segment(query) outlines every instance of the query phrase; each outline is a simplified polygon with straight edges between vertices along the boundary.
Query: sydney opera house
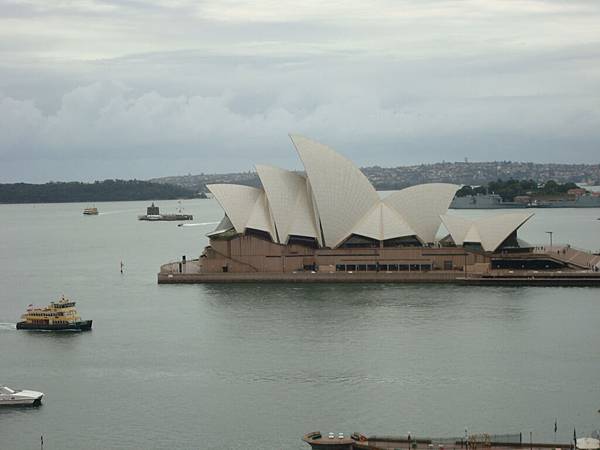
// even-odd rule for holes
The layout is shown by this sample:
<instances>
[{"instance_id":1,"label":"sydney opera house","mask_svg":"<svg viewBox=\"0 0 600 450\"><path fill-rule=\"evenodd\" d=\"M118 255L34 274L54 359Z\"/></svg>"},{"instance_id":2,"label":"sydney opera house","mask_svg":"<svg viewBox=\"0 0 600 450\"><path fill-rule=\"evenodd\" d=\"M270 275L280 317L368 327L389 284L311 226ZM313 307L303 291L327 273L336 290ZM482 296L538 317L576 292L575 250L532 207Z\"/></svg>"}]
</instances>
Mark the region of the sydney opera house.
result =
<instances>
[{"instance_id":1,"label":"sydney opera house","mask_svg":"<svg viewBox=\"0 0 600 450\"><path fill-rule=\"evenodd\" d=\"M209 244L194 265L163 266L162 282L174 282L172 272L182 273L182 282L202 282L202 278L220 280L245 280L273 278L302 280L299 274L328 274L329 279L360 279L361 275L376 275L391 280L401 280L416 276L426 280L443 280L496 271L531 270L557 270L574 268L561 251L541 252L517 238L517 230L534 215L527 212L498 214L475 220L449 214L447 210L459 186L439 183L417 185L385 195L380 195L365 176L352 162L329 147L302 136L292 135L291 139L305 170L300 173L265 165L256 165L262 188L230 184L215 184L207 186L224 211L224 216L215 230L208 234Z\"/></svg>"},{"instance_id":2,"label":"sydney opera house","mask_svg":"<svg viewBox=\"0 0 600 450\"><path fill-rule=\"evenodd\" d=\"M528 213L512 213L476 221L472 221L447 214L447 210L459 186L450 184L427 184L410 187L381 198L364 174L350 161L329 147L301 136L290 136L305 169L305 175L266 165L255 166L263 188L226 184L217 184L207 186L226 213L222 221L209 236L210 244L203 255L202 266L205 271L252 272L286 272L302 270L367 271L389 271L451 269L468 264L489 262L488 255L519 247L515 232L533 215ZM442 223L450 235L438 241L437 234Z\"/></svg>"}]
</instances>

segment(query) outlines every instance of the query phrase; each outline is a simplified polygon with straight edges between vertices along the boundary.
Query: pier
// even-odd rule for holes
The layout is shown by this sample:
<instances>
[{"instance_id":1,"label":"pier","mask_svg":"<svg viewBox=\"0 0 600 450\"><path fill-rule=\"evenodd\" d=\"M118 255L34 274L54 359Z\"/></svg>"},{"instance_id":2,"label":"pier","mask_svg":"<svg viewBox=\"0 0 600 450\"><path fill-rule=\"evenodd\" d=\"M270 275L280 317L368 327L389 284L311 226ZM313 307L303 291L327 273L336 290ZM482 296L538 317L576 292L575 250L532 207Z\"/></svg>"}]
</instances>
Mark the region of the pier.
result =
<instances>
[{"instance_id":1,"label":"pier","mask_svg":"<svg viewBox=\"0 0 600 450\"><path fill-rule=\"evenodd\" d=\"M202 272L201 259L183 260L162 265L157 277L159 284L243 283L361 283L450 284L481 286L593 286L600 287L600 272L582 269L558 270L515 270L501 269L493 270L475 265L467 266L467 270L393 271L336 271L330 268L315 270L284 272ZM564 257L570 257L568 252Z\"/></svg>"},{"instance_id":2,"label":"pier","mask_svg":"<svg viewBox=\"0 0 600 450\"><path fill-rule=\"evenodd\" d=\"M302 439L305 443L309 444L313 450L462 450L516 450L520 449L535 450L544 450L551 449L558 450L575 449L574 445L570 443L553 443L523 442L522 434L510 435L492 436L485 434L469 436L465 439L453 438L427 438L384 436L369 436L359 433L353 433L349 435L330 433L322 433L318 431L305 434ZM500 440L496 438L505 438Z\"/></svg>"}]
</instances>

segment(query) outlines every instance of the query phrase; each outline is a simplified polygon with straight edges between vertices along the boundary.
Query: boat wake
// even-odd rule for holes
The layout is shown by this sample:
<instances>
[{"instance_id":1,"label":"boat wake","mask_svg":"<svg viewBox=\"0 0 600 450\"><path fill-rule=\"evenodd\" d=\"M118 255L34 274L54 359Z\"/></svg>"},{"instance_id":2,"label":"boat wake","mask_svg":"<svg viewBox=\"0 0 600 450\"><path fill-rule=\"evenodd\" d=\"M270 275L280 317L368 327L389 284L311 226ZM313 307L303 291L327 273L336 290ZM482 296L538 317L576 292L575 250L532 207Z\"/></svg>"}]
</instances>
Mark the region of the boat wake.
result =
<instances>
[{"instance_id":1,"label":"boat wake","mask_svg":"<svg viewBox=\"0 0 600 450\"><path fill-rule=\"evenodd\" d=\"M16 330L16 324L14 323L0 323L0 330Z\"/></svg>"},{"instance_id":2,"label":"boat wake","mask_svg":"<svg viewBox=\"0 0 600 450\"><path fill-rule=\"evenodd\" d=\"M99 215L107 215L120 214L125 213L139 211L136 209L127 209L125 210L120 210L103 212L99 212L98 216Z\"/></svg>"},{"instance_id":3,"label":"boat wake","mask_svg":"<svg viewBox=\"0 0 600 450\"><path fill-rule=\"evenodd\" d=\"M202 223L198 223L186 224L181 224L182 227L186 227L201 226L215 225L219 223L220 222L206 222Z\"/></svg>"}]
</instances>

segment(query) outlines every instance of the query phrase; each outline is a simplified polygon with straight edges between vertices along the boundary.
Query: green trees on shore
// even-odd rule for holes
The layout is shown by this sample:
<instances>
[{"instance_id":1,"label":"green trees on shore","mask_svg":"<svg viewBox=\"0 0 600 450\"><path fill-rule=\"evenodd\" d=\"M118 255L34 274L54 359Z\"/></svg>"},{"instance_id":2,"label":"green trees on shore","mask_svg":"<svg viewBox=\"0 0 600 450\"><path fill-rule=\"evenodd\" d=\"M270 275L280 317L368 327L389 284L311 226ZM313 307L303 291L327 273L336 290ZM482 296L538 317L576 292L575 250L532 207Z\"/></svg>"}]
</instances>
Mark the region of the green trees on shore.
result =
<instances>
[{"instance_id":1,"label":"green trees on shore","mask_svg":"<svg viewBox=\"0 0 600 450\"><path fill-rule=\"evenodd\" d=\"M41 184L16 183L12 184L0 184L0 203L48 203L71 202L118 201L137 200L159 200L168 199L191 198L198 196L194 191L188 188L172 184L133 180L105 180L91 183L75 182L52 182ZM457 196L462 196L494 193L500 195L504 201L512 201L517 195L548 196L556 196L565 195L569 189L579 187L574 183L567 183L561 184L551 180L541 185L532 180L517 180L511 179L506 181L498 180L490 183L486 186L464 186L457 192Z\"/></svg>"},{"instance_id":2,"label":"green trees on shore","mask_svg":"<svg viewBox=\"0 0 600 450\"><path fill-rule=\"evenodd\" d=\"M12 184L0 184L0 203L47 203L70 202L117 201L136 200L153 200L187 198L195 197L195 192L182 187L169 184L155 183L137 180L105 180L92 183L72 182L52 182L41 184L16 183Z\"/></svg>"},{"instance_id":3,"label":"green trees on shore","mask_svg":"<svg viewBox=\"0 0 600 450\"><path fill-rule=\"evenodd\" d=\"M513 201L514 197L522 195L543 196L556 196L565 195L569 189L579 188L576 184L570 182L561 184L551 180L541 185L532 180L517 180L511 179L506 181L498 180L490 183L486 186L480 186L474 187L465 185L457 192L457 196L461 197L469 195L488 194L497 194L501 196L504 201Z\"/></svg>"}]
</instances>

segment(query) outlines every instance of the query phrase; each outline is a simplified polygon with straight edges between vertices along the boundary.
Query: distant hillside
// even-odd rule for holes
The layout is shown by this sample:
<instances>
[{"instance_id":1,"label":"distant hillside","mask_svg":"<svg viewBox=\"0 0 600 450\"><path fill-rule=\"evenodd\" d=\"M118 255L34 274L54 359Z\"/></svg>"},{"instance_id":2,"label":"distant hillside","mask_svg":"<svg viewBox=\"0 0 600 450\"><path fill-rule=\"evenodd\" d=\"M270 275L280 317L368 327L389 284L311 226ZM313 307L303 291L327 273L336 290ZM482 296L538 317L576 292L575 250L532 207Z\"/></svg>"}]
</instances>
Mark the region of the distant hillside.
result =
<instances>
[{"instance_id":1,"label":"distant hillside","mask_svg":"<svg viewBox=\"0 0 600 450\"><path fill-rule=\"evenodd\" d=\"M539 183L544 183L551 180L561 183L581 183L596 184L600 183L600 164L547 164L523 162L501 161L493 162L447 162L388 168L384 168L377 166L360 168L377 190L394 190L417 184L437 182L444 182L469 185L484 185L499 180L533 180ZM156 178L149 181L160 183L167 183L181 186L197 192L207 192L206 184L217 183L232 183L253 186L260 186L260 180L255 172L243 172L223 174L204 174Z\"/></svg>"},{"instance_id":2,"label":"distant hillside","mask_svg":"<svg viewBox=\"0 0 600 450\"><path fill-rule=\"evenodd\" d=\"M0 184L0 203L47 203L70 202L116 201L135 200L153 200L187 198L194 197L194 191L180 186L136 180L105 180L92 183L70 182L52 182L44 184L28 184L24 183L6 184Z\"/></svg>"},{"instance_id":3,"label":"distant hillside","mask_svg":"<svg viewBox=\"0 0 600 450\"><path fill-rule=\"evenodd\" d=\"M148 180L155 183L164 183L181 186L196 192L208 192L206 185L211 184L227 183L238 184L256 187L262 186L256 172L241 172L239 173L213 174L206 174L202 173L197 175L171 176L156 178Z\"/></svg>"},{"instance_id":4,"label":"distant hillside","mask_svg":"<svg viewBox=\"0 0 600 450\"><path fill-rule=\"evenodd\" d=\"M473 195L497 194L501 196L503 200L509 202L514 201L515 196L521 196L526 195L535 198L554 197L558 197L562 198L566 197L569 190L578 189L578 185L574 183L569 182L561 184L551 180L539 185L534 180L512 180L491 182L486 186L479 186L475 188L468 185L463 186L456 194L457 197L461 197Z\"/></svg>"}]
</instances>

